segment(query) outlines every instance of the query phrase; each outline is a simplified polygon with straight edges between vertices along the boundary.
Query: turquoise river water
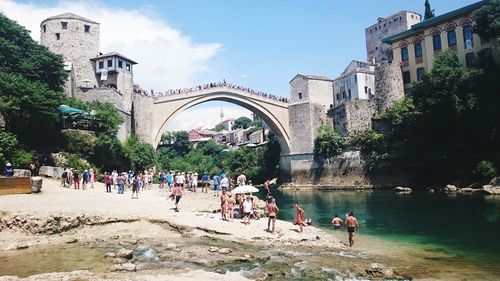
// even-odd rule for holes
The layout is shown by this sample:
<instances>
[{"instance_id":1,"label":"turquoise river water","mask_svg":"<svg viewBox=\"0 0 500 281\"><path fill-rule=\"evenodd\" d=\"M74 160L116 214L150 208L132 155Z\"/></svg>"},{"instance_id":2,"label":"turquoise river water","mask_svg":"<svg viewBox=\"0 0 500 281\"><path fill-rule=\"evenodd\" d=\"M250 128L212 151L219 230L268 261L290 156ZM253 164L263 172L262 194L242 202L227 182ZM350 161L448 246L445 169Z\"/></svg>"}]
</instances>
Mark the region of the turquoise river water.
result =
<instances>
[{"instance_id":1,"label":"turquoise river water","mask_svg":"<svg viewBox=\"0 0 500 281\"><path fill-rule=\"evenodd\" d=\"M331 221L336 212L343 220L348 211L353 211L361 226L360 230L357 234L356 248L361 250L402 259L415 260L414 268L417 273L420 265L426 267L431 259L430 274L434 271L446 270L453 272L464 270L470 279L485 277L483 271L491 276L500 276L500 197L469 194L455 194L416 192L402 195L388 190L377 190L373 191L311 191L306 192L292 191L274 191L280 209L279 218L293 222L296 214L292 204L297 200L305 212L305 217L313 219L313 224L332 232ZM344 230L337 232L337 237L345 242L348 234Z\"/></svg>"}]
</instances>

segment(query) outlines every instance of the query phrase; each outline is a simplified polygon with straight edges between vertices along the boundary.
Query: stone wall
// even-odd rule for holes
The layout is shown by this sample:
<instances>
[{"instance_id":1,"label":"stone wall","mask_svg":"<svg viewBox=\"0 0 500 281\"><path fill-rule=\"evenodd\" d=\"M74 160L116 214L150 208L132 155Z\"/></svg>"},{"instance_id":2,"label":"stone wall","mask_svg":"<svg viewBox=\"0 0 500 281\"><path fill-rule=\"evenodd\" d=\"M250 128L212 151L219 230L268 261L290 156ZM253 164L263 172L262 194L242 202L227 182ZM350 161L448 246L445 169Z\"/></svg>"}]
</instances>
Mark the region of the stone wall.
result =
<instances>
[{"instance_id":1,"label":"stone wall","mask_svg":"<svg viewBox=\"0 0 500 281\"><path fill-rule=\"evenodd\" d=\"M377 112L380 114L384 113L387 109L393 106L395 102L400 100L404 98L404 88L401 68L399 63L383 63L376 66L375 73L375 90L377 94L374 99L376 106Z\"/></svg>"},{"instance_id":2,"label":"stone wall","mask_svg":"<svg viewBox=\"0 0 500 281\"><path fill-rule=\"evenodd\" d=\"M313 132L312 123L312 118L311 107L309 103L305 102L304 103L292 104L288 107L289 113L289 122L291 137L290 141L291 145L290 152L294 154L297 153L307 153L313 151L313 144L314 140L312 137Z\"/></svg>"},{"instance_id":3,"label":"stone wall","mask_svg":"<svg viewBox=\"0 0 500 281\"><path fill-rule=\"evenodd\" d=\"M341 188L364 187L386 187L402 185L406 185L409 181L408 177L400 171L396 171L392 169L382 170L372 174L367 170L367 161L359 151L347 151L335 158L327 160L316 158L311 154L291 155L280 158L284 167L288 165L289 170L284 171L287 177L288 183L284 187L307 187L336 189Z\"/></svg>"},{"instance_id":4,"label":"stone wall","mask_svg":"<svg viewBox=\"0 0 500 281\"><path fill-rule=\"evenodd\" d=\"M131 121L132 133L137 135L140 139L151 144L155 146L154 140L156 136L152 135L155 134L154 128L151 127L152 123L153 125L152 118L153 98L136 94L134 94L133 99L133 118Z\"/></svg>"},{"instance_id":5,"label":"stone wall","mask_svg":"<svg viewBox=\"0 0 500 281\"><path fill-rule=\"evenodd\" d=\"M344 136L348 137L357 132L363 131L372 128L372 118L375 112L374 104L369 100L358 100L344 103L332 109L330 113L333 119L333 125L334 129Z\"/></svg>"}]
</instances>

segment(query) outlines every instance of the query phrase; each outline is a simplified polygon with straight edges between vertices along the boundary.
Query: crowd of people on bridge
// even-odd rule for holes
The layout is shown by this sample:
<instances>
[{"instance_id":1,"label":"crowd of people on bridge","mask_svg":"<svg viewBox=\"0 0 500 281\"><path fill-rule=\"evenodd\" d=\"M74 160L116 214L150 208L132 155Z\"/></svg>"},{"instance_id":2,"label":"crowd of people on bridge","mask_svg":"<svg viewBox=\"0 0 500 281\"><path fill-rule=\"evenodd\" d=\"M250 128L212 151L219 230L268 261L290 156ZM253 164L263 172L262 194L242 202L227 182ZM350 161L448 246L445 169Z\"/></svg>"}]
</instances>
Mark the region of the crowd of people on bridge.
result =
<instances>
[{"instance_id":1,"label":"crowd of people on bridge","mask_svg":"<svg viewBox=\"0 0 500 281\"><path fill-rule=\"evenodd\" d=\"M134 86L134 92L141 95L153 97L158 97L175 95L180 94L185 94L211 88L224 87L244 91L254 95L275 100L281 102L288 103L290 99L270 94L252 89L229 83L225 79L221 82L204 84L189 88L176 89L172 89L161 92L162 91L156 91L152 89L149 91L143 89L137 85Z\"/></svg>"}]
</instances>

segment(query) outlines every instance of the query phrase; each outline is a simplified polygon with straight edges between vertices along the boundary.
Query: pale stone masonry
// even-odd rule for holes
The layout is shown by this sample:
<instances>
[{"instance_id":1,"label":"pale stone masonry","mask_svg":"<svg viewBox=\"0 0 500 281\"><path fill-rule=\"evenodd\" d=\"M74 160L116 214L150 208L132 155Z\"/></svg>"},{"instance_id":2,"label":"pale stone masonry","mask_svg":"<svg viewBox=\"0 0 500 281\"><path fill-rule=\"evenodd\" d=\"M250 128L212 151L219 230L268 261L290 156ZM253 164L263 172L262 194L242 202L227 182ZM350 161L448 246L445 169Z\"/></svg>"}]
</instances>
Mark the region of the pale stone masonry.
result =
<instances>
[{"instance_id":1,"label":"pale stone masonry","mask_svg":"<svg viewBox=\"0 0 500 281\"><path fill-rule=\"evenodd\" d=\"M386 61L390 62L393 59L391 46L382 42L382 39L409 29L412 25L420 22L422 18L420 14L410 11L401 11L385 18L380 17L375 24L370 26L365 29L367 61L371 63L380 63Z\"/></svg>"},{"instance_id":2,"label":"pale stone masonry","mask_svg":"<svg viewBox=\"0 0 500 281\"><path fill-rule=\"evenodd\" d=\"M40 25L41 31L41 44L47 47L50 51L63 56L66 71L68 71L69 76L65 86L65 91L68 96L85 101L93 101L110 102L116 107L125 121L121 126L117 135L120 140L124 140L131 134L133 99L133 69L134 61L116 52L101 54L100 49L100 24L94 21L71 13L66 13L51 17L42 21Z\"/></svg>"}]
</instances>

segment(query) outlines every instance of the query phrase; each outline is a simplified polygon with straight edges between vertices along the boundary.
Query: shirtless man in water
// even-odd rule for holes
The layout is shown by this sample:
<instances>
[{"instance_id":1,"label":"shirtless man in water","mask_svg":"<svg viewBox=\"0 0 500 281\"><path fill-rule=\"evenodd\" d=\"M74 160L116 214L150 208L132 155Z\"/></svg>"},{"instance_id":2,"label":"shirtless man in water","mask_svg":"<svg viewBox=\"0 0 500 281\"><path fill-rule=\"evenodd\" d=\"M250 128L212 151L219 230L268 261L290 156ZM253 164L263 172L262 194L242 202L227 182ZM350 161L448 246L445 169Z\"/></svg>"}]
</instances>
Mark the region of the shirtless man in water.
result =
<instances>
[{"instance_id":1,"label":"shirtless man in water","mask_svg":"<svg viewBox=\"0 0 500 281\"><path fill-rule=\"evenodd\" d=\"M348 231L349 237L349 242L351 248L354 244L354 233L359 227L359 225L356 218L353 216L353 212L351 211L346 219L346 223Z\"/></svg>"},{"instance_id":2,"label":"shirtless man in water","mask_svg":"<svg viewBox=\"0 0 500 281\"><path fill-rule=\"evenodd\" d=\"M332 223L333 225L335 230L337 230L341 228L341 224L343 223L342 219L339 218L337 214L336 213L334 219L333 217Z\"/></svg>"}]
</instances>

